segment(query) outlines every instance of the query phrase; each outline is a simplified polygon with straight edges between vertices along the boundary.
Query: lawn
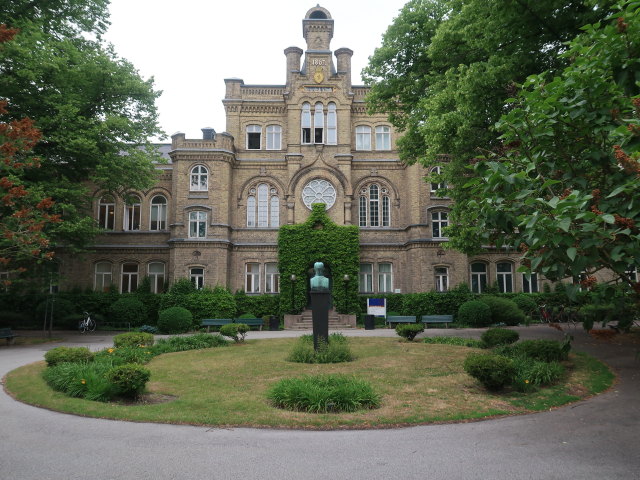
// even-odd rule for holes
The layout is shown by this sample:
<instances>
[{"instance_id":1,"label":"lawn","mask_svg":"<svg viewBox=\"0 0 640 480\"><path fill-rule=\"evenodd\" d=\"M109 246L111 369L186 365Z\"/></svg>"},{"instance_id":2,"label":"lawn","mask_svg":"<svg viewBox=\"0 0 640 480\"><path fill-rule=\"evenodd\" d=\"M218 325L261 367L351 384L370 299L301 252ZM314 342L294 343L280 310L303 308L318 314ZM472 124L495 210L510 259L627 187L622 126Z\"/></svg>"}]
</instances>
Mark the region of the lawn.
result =
<instances>
[{"instance_id":1,"label":"lawn","mask_svg":"<svg viewBox=\"0 0 640 480\"><path fill-rule=\"evenodd\" d=\"M95 402L68 397L49 388L41 377L45 364L40 362L22 367L7 374L5 387L14 397L24 402L64 412L97 417L137 421L216 426L332 429L386 427L477 419L501 415L512 415L547 409L581 399L607 389L614 377L604 364L586 355L572 354L567 365L567 375L562 383L529 394L507 391L497 394L487 392L472 378L465 373L462 366L464 359L474 348L400 341L396 338L350 338L349 342L356 358L354 362L335 364L302 364L285 361L296 339L257 340L226 347L166 354L154 358L148 365L152 375L147 389L152 398L171 399L164 402L153 401L134 405ZM316 414L286 411L271 406L266 399L266 391L279 379L323 373L341 373L367 380L382 397L381 408L342 414Z\"/></svg>"}]
</instances>

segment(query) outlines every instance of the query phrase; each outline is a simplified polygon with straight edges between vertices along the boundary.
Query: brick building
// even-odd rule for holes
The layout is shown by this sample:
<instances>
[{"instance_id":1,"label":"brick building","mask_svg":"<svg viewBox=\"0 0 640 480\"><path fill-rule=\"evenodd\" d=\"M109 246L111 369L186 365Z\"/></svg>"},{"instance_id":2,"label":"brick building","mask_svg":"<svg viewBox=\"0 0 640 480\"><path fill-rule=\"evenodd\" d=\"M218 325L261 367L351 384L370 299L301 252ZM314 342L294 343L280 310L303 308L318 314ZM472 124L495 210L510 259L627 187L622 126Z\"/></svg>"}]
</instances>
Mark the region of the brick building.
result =
<instances>
[{"instance_id":1,"label":"brick building","mask_svg":"<svg viewBox=\"0 0 640 480\"><path fill-rule=\"evenodd\" d=\"M161 289L164 283L187 277L200 286L227 285L232 291L243 289L248 293L278 293L279 287L277 236L280 225L304 222L309 215L311 203L325 203L329 215L336 223L360 226L360 293L443 291L464 281L477 291L496 281L503 291L538 291L537 279L517 274L518 257L492 252L473 258L443 248L443 229L448 223L449 199L435 195L444 186L424 181L429 172L420 165L408 166L399 161L396 149L397 134L384 115L368 115L365 103L368 88L351 84L351 49L331 50L334 22L327 10L319 6L309 9L302 22L306 50L295 47L285 49L285 83L281 85L245 85L241 79L225 79L226 93L223 103L226 113L226 132L220 133L205 127L201 139L188 139L181 133L173 135L171 144L157 145L169 162L158 166L158 183L148 191L128 193L126 200L95 190L93 205L95 218L105 230L91 252L80 257L61 256L61 288L88 287L103 289L114 283L123 292L134 290L143 277L149 276L154 290Z\"/></svg>"}]
</instances>

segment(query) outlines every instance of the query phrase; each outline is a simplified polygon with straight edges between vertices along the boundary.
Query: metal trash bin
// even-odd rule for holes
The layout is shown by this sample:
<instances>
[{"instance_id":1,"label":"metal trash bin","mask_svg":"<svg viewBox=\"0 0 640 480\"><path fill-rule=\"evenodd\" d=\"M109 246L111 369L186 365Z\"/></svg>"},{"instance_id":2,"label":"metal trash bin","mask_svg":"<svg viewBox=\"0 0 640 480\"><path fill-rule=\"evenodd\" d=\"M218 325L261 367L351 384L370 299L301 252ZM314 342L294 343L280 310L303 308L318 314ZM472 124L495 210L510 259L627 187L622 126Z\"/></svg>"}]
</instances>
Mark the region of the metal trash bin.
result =
<instances>
[{"instance_id":1,"label":"metal trash bin","mask_svg":"<svg viewBox=\"0 0 640 480\"><path fill-rule=\"evenodd\" d=\"M375 329L375 316L373 315L365 315L364 318L364 322L365 330L371 330Z\"/></svg>"},{"instance_id":2,"label":"metal trash bin","mask_svg":"<svg viewBox=\"0 0 640 480\"><path fill-rule=\"evenodd\" d=\"M280 324L279 319L277 316L270 316L269 319L269 330L272 331L278 331L279 329Z\"/></svg>"}]
</instances>

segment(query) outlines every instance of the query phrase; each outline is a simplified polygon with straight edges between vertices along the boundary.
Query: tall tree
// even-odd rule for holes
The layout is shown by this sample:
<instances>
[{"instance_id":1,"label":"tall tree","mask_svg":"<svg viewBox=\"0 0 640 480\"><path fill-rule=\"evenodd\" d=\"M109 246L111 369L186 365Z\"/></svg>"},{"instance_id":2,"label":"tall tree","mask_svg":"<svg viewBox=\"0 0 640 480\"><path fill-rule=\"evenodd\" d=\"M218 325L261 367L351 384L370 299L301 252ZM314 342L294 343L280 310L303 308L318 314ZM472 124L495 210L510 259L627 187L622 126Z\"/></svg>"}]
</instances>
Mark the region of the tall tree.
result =
<instances>
[{"instance_id":1,"label":"tall tree","mask_svg":"<svg viewBox=\"0 0 640 480\"><path fill-rule=\"evenodd\" d=\"M153 80L143 80L130 62L118 57L112 47L100 39L108 25L108 0L4 0L0 9L8 26L18 30L18 34L0 48L0 98L5 99L14 118L32 118L42 138L33 148L33 153L41 159L41 168L24 170L22 180L27 188L36 188L47 193L55 202L52 209L61 216L62 221L45 229L52 245L81 246L87 243L96 231L94 222L86 216L89 206L86 182L91 181L100 189L122 192L149 187L154 179L153 161L158 159L148 139L162 134L158 125L155 100L160 94L153 89Z\"/></svg>"}]
</instances>

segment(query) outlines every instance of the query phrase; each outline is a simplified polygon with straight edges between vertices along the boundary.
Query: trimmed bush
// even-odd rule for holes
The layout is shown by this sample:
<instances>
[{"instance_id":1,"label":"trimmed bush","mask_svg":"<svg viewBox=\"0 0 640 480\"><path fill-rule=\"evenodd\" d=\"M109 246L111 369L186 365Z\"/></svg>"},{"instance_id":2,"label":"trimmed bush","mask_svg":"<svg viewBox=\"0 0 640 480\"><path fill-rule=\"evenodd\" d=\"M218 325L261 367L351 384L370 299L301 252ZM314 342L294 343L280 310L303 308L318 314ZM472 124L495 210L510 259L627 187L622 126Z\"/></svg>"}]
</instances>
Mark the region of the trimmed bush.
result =
<instances>
[{"instance_id":1,"label":"trimmed bush","mask_svg":"<svg viewBox=\"0 0 640 480\"><path fill-rule=\"evenodd\" d=\"M112 321L117 322L127 322L134 326L138 326L147 322L148 317L147 306L134 296L123 296L111 305L109 309L109 316Z\"/></svg>"},{"instance_id":2,"label":"trimmed bush","mask_svg":"<svg viewBox=\"0 0 640 480\"><path fill-rule=\"evenodd\" d=\"M511 299L525 315L530 315L536 311L538 307L536 301L532 298L530 294L518 294Z\"/></svg>"},{"instance_id":3,"label":"trimmed bush","mask_svg":"<svg viewBox=\"0 0 640 480\"><path fill-rule=\"evenodd\" d=\"M231 338L237 343L243 342L245 338L246 334L250 329L248 325L241 323L230 323L220 327L220 335Z\"/></svg>"},{"instance_id":4,"label":"trimmed bush","mask_svg":"<svg viewBox=\"0 0 640 480\"><path fill-rule=\"evenodd\" d=\"M150 370L137 364L125 364L113 368L109 370L106 376L108 381L114 385L115 390L118 395L129 398L135 398L143 391L150 376Z\"/></svg>"},{"instance_id":5,"label":"trimmed bush","mask_svg":"<svg viewBox=\"0 0 640 480\"><path fill-rule=\"evenodd\" d=\"M149 333L141 332L127 332L114 336L113 343L116 348L123 347L127 347L152 346L154 343L154 338L153 334Z\"/></svg>"},{"instance_id":6,"label":"trimmed bush","mask_svg":"<svg viewBox=\"0 0 640 480\"><path fill-rule=\"evenodd\" d=\"M533 359L546 362L560 361L567 360L570 347L570 343L566 342L561 342L553 340L548 340L541 339L537 340L526 340L514 345L514 353L526 356Z\"/></svg>"},{"instance_id":7,"label":"trimmed bush","mask_svg":"<svg viewBox=\"0 0 640 480\"><path fill-rule=\"evenodd\" d=\"M423 332L425 328L423 324L417 323L419 324L400 324L396 325L395 330L400 337L404 338L408 341L413 341L418 334Z\"/></svg>"},{"instance_id":8,"label":"trimmed bush","mask_svg":"<svg viewBox=\"0 0 640 480\"><path fill-rule=\"evenodd\" d=\"M481 301L489 306L491 313L491 322L497 324L504 324L510 326L516 326L526 321L526 318L524 314L513 301L505 298L492 296L481 296L479 301Z\"/></svg>"},{"instance_id":9,"label":"trimmed bush","mask_svg":"<svg viewBox=\"0 0 640 480\"><path fill-rule=\"evenodd\" d=\"M191 328L193 317L190 311L185 308L176 306L167 309L160 312L158 322L158 328L162 333L173 334L185 333Z\"/></svg>"},{"instance_id":10,"label":"trimmed bush","mask_svg":"<svg viewBox=\"0 0 640 480\"><path fill-rule=\"evenodd\" d=\"M488 326L491 322L491 312L488 305L478 300L472 300L463 303L459 308L456 321L463 325L473 327L483 327Z\"/></svg>"},{"instance_id":11,"label":"trimmed bush","mask_svg":"<svg viewBox=\"0 0 640 480\"><path fill-rule=\"evenodd\" d=\"M492 348L497 346L504 345L513 344L519 340L519 333L515 331L502 328L491 328L484 332L481 336L481 340L488 348Z\"/></svg>"},{"instance_id":12,"label":"trimmed bush","mask_svg":"<svg viewBox=\"0 0 640 480\"><path fill-rule=\"evenodd\" d=\"M500 355L484 354L479 354L473 353L466 358L463 365L465 371L471 376L480 382L487 390L496 391L503 389L505 386L510 384L515 373L515 368L511 359Z\"/></svg>"},{"instance_id":13,"label":"trimmed bush","mask_svg":"<svg viewBox=\"0 0 640 480\"><path fill-rule=\"evenodd\" d=\"M349 346L347 338L338 333L334 333L329 336L328 342L320 341L318 351L315 351L313 343L313 335L305 335L299 338L287 359L290 362L314 364L315 363L320 364L348 362L353 360L353 355Z\"/></svg>"},{"instance_id":14,"label":"trimmed bush","mask_svg":"<svg viewBox=\"0 0 640 480\"><path fill-rule=\"evenodd\" d=\"M267 397L276 407L290 410L314 413L326 413L353 412L358 410L375 408L379 406L380 398L368 382L343 375L322 375L320 376L305 376L300 378L282 379L269 390Z\"/></svg>"},{"instance_id":15,"label":"trimmed bush","mask_svg":"<svg viewBox=\"0 0 640 480\"><path fill-rule=\"evenodd\" d=\"M68 347L61 346L52 349L46 352L44 356L46 362L49 367L52 367L62 363L87 363L92 361L94 354L85 347Z\"/></svg>"}]
</instances>

